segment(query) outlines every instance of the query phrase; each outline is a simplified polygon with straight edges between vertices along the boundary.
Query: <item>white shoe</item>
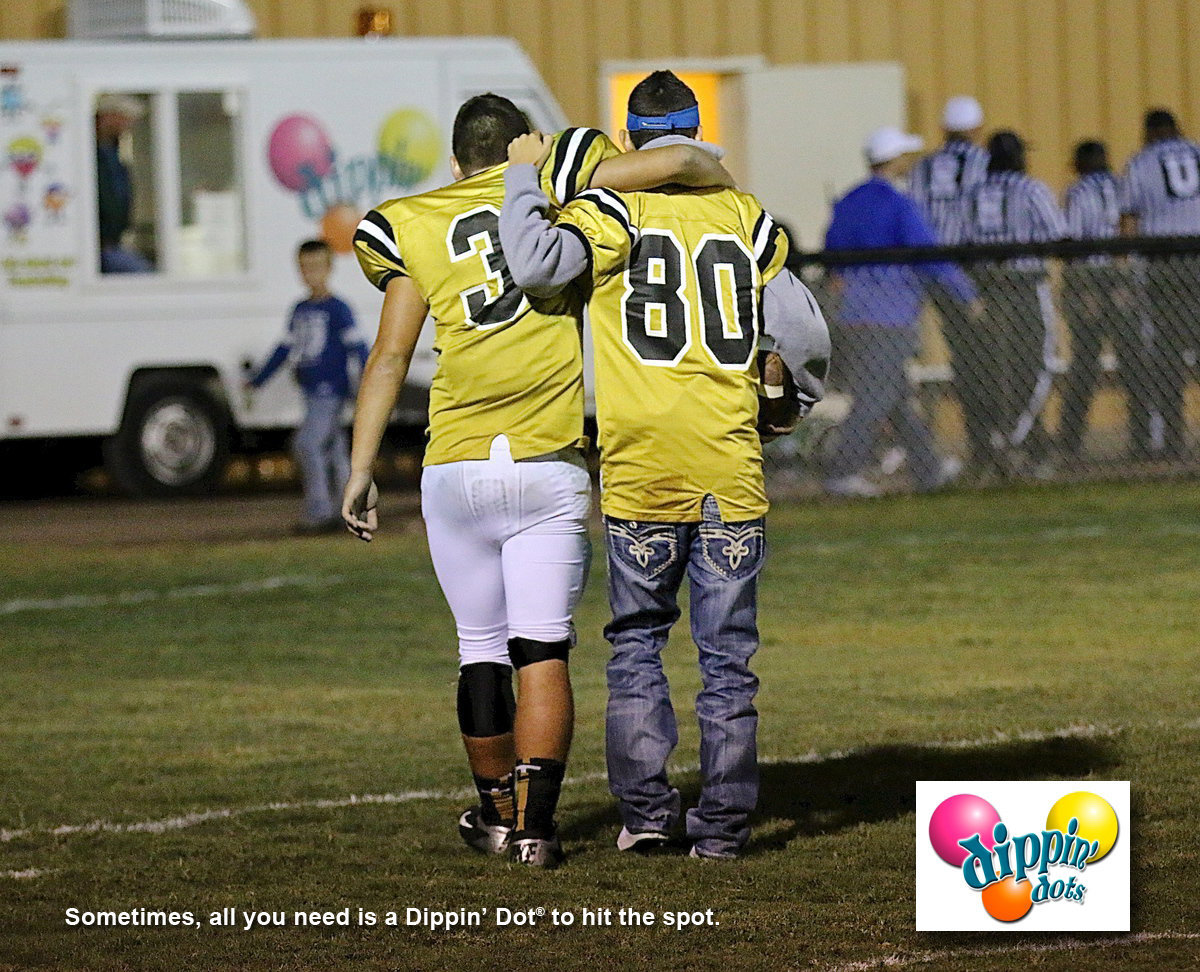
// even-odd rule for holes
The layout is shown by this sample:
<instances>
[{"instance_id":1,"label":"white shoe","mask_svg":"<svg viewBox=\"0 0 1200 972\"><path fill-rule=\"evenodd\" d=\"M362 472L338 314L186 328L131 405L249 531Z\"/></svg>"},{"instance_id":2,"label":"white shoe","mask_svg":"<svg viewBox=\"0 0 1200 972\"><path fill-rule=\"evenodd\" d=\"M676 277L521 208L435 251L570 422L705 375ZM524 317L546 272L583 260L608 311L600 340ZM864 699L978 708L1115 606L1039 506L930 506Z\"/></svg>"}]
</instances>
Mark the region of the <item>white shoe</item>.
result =
<instances>
[{"instance_id":1,"label":"white shoe","mask_svg":"<svg viewBox=\"0 0 1200 972\"><path fill-rule=\"evenodd\" d=\"M511 829L503 824L491 825L483 821L480 808L475 807L464 810L459 819L459 834L467 845L480 852L492 854L500 854L506 850Z\"/></svg>"},{"instance_id":2,"label":"white shoe","mask_svg":"<svg viewBox=\"0 0 1200 972\"><path fill-rule=\"evenodd\" d=\"M556 835L549 838L531 838L509 839L508 849L512 862L548 870L556 868L564 862L565 856L558 837Z\"/></svg>"},{"instance_id":3,"label":"white shoe","mask_svg":"<svg viewBox=\"0 0 1200 972\"><path fill-rule=\"evenodd\" d=\"M885 476L892 476L901 469L907 461L908 457L907 449L897 446L893 446L884 452L879 461L880 472Z\"/></svg>"},{"instance_id":4,"label":"white shoe","mask_svg":"<svg viewBox=\"0 0 1200 972\"><path fill-rule=\"evenodd\" d=\"M953 483L963 472L963 462L956 457L949 456L942 459L937 475L933 483L928 489L935 490L943 488Z\"/></svg>"},{"instance_id":5,"label":"white shoe","mask_svg":"<svg viewBox=\"0 0 1200 972\"><path fill-rule=\"evenodd\" d=\"M670 839L666 833L659 831L650 831L634 832L623 826L615 844L620 852L635 851L639 853L647 853L664 847Z\"/></svg>"},{"instance_id":6,"label":"white shoe","mask_svg":"<svg viewBox=\"0 0 1200 972\"><path fill-rule=\"evenodd\" d=\"M715 861L736 860L739 856L735 854L721 854L723 855L701 853L694 843L688 855L691 858L706 861Z\"/></svg>"},{"instance_id":7,"label":"white shoe","mask_svg":"<svg viewBox=\"0 0 1200 972\"><path fill-rule=\"evenodd\" d=\"M833 478L825 480L824 487L827 494L840 497L875 498L882 494L880 487L868 480L859 473L846 476Z\"/></svg>"}]
</instances>

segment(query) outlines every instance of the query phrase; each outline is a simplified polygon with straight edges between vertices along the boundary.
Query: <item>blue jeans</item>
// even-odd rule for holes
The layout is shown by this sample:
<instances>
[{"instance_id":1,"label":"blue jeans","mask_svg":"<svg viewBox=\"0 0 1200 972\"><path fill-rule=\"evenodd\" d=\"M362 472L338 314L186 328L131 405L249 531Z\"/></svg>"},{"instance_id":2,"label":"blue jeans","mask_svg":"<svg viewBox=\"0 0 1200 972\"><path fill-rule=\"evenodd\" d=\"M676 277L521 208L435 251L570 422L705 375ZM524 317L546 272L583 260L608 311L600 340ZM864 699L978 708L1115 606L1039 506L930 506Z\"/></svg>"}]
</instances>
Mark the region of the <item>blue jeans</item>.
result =
<instances>
[{"instance_id":1,"label":"blue jeans","mask_svg":"<svg viewBox=\"0 0 1200 972\"><path fill-rule=\"evenodd\" d=\"M102 246L100 258L101 272L105 274L116 273L148 273L154 271L154 266L146 258L136 251L119 246L110 244Z\"/></svg>"},{"instance_id":2,"label":"blue jeans","mask_svg":"<svg viewBox=\"0 0 1200 972\"><path fill-rule=\"evenodd\" d=\"M304 498L304 521L310 524L320 524L336 518L340 514L342 494L350 475L349 442L341 417L344 400L340 396L305 394L306 409L304 418L294 438L294 451L301 470Z\"/></svg>"},{"instance_id":3,"label":"blue jeans","mask_svg":"<svg viewBox=\"0 0 1200 972\"><path fill-rule=\"evenodd\" d=\"M668 831L679 821L680 795L668 781L666 763L678 741L676 721L660 656L672 626L681 614L676 598L686 572L690 580L690 631L698 649L703 686L695 702L701 735L702 788L698 807L688 810L685 829L700 853L711 856L735 856L749 840L748 818L757 803L758 773L756 747L757 713L752 702L759 684L748 665L757 648L757 581L765 556L764 520L723 524L716 501L707 496L699 523L653 523L604 518L612 620L604 629L613 651L607 670L609 694L606 723L607 766L611 792L618 798L623 824L632 831Z\"/></svg>"}]
</instances>

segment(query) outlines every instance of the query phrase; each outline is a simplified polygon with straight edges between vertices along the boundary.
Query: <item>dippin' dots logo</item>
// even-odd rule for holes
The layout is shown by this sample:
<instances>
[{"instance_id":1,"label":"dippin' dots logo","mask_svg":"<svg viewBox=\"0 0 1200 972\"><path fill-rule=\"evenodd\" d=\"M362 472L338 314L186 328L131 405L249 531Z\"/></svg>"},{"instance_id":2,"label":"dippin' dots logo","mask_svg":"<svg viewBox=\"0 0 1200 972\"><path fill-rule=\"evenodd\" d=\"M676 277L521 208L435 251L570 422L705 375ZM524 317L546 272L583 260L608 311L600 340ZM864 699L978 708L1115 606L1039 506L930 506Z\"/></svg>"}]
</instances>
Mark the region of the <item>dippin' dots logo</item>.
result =
<instances>
[{"instance_id":1,"label":"dippin' dots logo","mask_svg":"<svg viewBox=\"0 0 1200 972\"><path fill-rule=\"evenodd\" d=\"M982 797L967 793L951 796L938 805L930 820L929 838L937 854L946 862L961 869L966 886L981 892L982 906L995 920L1009 922L1023 918L1035 904L1063 900L1083 902L1087 890L1081 876L1086 867L1107 855L1117 841L1120 823L1111 805L1095 793L1080 791L1064 795L1051 808L1043 831L1012 837L996 809ZM1064 879L1049 873L1052 865L1080 872Z\"/></svg>"},{"instance_id":2,"label":"dippin' dots logo","mask_svg":"<svg viewBox=\"0 0 1200 972\"><path fill-rule=\"evenodd\" d=\"M1125 901L1124 927L1128 926L1128 846L1122 846L1122 822L1128 818L1128 783L1076 784L1029 782L999 782L986 785L918 783L918 928L924 930L996 929L1017 926L1024 930L1075 930L1092 927L1121 931L1120 902ZM921 800L920 787L940 787Z\"/></svg>"}]
</instances>

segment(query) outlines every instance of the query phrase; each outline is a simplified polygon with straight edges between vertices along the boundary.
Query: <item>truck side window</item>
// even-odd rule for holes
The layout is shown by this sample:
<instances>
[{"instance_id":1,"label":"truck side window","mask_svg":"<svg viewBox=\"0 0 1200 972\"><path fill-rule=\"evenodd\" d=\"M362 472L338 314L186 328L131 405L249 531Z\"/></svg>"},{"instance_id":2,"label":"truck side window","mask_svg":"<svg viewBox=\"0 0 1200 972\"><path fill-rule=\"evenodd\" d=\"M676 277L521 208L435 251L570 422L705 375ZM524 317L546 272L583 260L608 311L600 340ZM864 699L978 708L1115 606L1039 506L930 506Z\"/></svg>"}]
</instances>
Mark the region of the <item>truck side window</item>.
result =
<instances>
[{"instance_id":1,"label":"truck side window","mask_svg":"<svg viewBox=\"0 0 1200 972\"><path fill-rule=\"evenodd\" d=\"M153 272L157 264L155 181L153 167L153 145L149 95L144 93L102 92L95 98L96 174L101 273L108 274Z\"/></svg>"},{"instance_id":2,"label":"truck side window","mask_svg":"<svg viewBox=\"0 0 1200 972\"><path fill-rule=\"evenodd\" d=\"M238 91L191 91L177 94L180 179L178 226L178 266L173 268L179 276L193 279L234 274L245 271L246 263L242 184L238 150L242 100Z\"/></svg>"}]
</instances>

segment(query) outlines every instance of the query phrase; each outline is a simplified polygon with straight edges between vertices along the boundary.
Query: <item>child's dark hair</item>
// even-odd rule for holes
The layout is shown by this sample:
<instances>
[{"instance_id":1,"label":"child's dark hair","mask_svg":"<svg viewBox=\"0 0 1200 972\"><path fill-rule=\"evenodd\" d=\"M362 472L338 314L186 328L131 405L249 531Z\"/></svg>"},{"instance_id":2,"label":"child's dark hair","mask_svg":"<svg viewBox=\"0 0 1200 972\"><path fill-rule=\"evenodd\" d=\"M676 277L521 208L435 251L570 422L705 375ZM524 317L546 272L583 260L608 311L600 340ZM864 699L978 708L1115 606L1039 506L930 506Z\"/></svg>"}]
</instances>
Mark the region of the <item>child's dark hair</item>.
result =
<instances>
[{"instance_id":1,"label":"child's dark hair","mask_svg":"<svg viewBox=\"0 0 1200 972\"><path fill-rule=\"evenodd\" d=\"M697 105L698 101L692 89L672 72L668 70L660 70L652 73L636 85L629 96L628 105L629 112L638 116L663 117L673 112L683 110ZM699 133L697 128L669 130L643 130L629 133L632 143L639 148L648 142L665 134L677 134L694 138Z\"/></svg>"},{"instance_id":2,"label":"child's dark hair","mask_svg":"<svg viewBox=\"0 0 1200 972\"><path fill-rule=\"evenodd\" d=\"M309 239L300 244L297 251L298 256L314 253L323 253L332 258L332 247L325 239Z\"/></svg>"},{"instance_id":3,"label":"child's dark hair","mask_svg":"<svg viewBox=\"0 0 1200 972\"><path fill-rule=\"evenodd\" d=\"M509 99L490 92L469 98L458 110L454 123L452 137L452 151L463 173L468 174L506 162L509 143L518 136L529 133L531 129L527 116Z\"/></svg>"}]
</instances>

